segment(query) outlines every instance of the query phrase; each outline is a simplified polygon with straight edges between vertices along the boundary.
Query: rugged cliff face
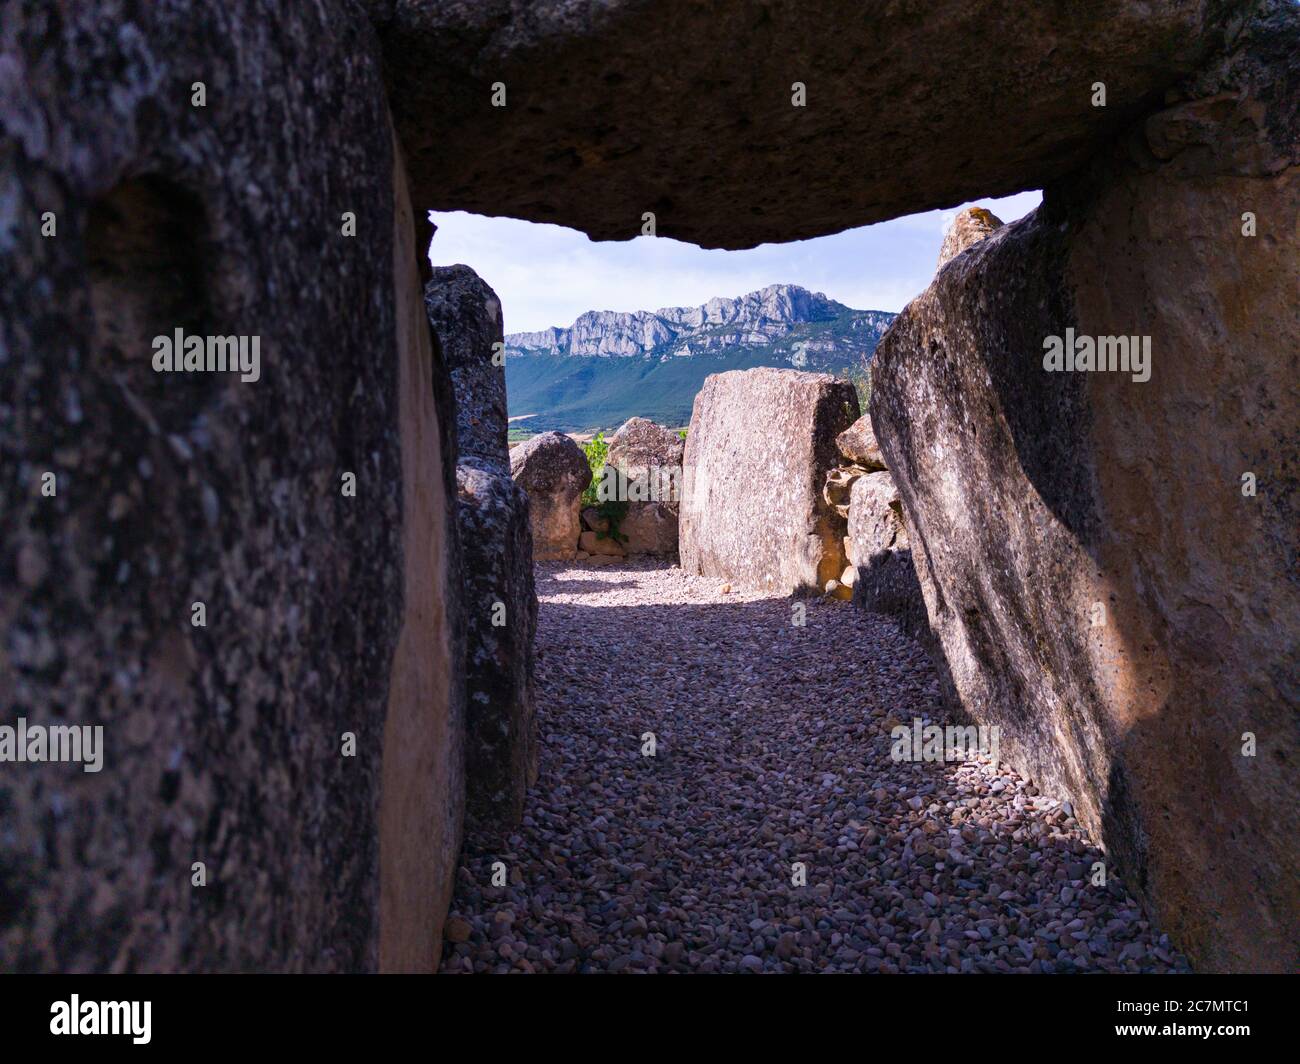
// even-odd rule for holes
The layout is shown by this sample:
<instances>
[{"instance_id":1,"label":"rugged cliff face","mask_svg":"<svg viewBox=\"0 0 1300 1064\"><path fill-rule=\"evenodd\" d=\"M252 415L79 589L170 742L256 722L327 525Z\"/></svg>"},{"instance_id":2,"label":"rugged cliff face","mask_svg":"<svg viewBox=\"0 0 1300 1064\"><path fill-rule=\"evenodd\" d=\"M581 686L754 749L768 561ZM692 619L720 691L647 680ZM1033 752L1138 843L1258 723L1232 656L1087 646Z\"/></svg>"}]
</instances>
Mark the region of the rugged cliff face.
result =
<instances>
[{"instance_id":1,"label":"rugged cliff face","mask_svg":"<svg viewBox=\"0 0 1300 1064\"><path fill-rule=\"evenodd\" d=\"M1050 187L1038 212L995 233L947 262L928 291L908 306L880 345L873 373L872 420L905 504L915 563L930 616L963 706L980 721L999 724L1011 760L1074 799L1082 818L1105 839L1116 872L1155 903L1164 922L1201 966L1293 971L1300 934L1300 863L1288 811L1297 808L1295 700L1300 601L1296 586L1297 323L1294 311L1299 31L1295 12L1280 6L1242 37L1232 57L1195 79L1078 178ZM1051 372L1044 365L1046 346L1071 330L1079 337L1149 339L1146 370Z\"/></svg>"},{"instance_id":2,"label":"rugged cliff face","mask_svg":"<svg viewBox=\"0 0 1300 1064\"><path fill-rule=\"evenodd\" d=\"M703 352L733 351L749 347L771 348L774 356L796 368L839 367L866 360L895 315L889 312L856 310L796 285L777 284L735 299L715 298L698 307L663 308L653 312L587 311L570 328L554 328L538 332L509 334L506 338L508 357L532 354L617 357L654 356L665 358L686 357Z\"/></svg>"}]
</instances>

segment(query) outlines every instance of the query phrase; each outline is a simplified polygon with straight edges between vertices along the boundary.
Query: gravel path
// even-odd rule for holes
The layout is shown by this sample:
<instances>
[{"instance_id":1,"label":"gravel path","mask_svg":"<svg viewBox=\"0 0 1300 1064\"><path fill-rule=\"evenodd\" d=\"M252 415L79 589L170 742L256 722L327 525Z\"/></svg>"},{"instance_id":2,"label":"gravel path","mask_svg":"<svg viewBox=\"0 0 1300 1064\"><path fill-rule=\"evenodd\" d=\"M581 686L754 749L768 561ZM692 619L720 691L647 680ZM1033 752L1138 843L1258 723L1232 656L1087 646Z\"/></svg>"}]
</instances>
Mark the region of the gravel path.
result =
<instances>
[{"instance_id":1,"label":"gravel path","mask_svg":"<svg viewBox=\"0 0 1300 1064\"><path fill-rule=\"evenodd\" d=\"M805 625L792 624L795 603L743 590L723 594L719 583L659 564L631 562L608 568L556 563L538 565L540 775L521 827L506 840L467 839L447 929L442 971L768 972L1169 971L1188 967L1112 875L1106 888L1090 885L1092 863L1103 858L1063 805L1002 766L894 762L888 729L917 717L942 723L933 673L923 652L888 621L834 601L807 601ZM505 863L506 886L492 887L493 862ZM642 756L644 732L656 737L656 756ZM793 885L796 862L806 868L806 885Z\"/></svg>"}]
</instances>

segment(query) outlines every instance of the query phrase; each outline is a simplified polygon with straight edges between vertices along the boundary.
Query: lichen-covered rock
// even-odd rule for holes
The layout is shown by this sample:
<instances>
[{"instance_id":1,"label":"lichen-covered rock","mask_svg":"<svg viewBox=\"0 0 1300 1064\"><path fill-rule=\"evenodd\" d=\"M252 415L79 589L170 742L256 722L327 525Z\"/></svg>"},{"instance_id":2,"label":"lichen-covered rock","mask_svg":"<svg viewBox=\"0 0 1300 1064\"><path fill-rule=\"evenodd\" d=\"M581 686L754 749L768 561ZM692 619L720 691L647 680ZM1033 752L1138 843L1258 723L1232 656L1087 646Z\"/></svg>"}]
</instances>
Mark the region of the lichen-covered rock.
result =
<instances>
[{"instance_id":1,"label":"lichen-covered rock","mask_svg":"<svg viewBox=\"0 0 1300 1064\"><path fill-rule=\"evenodd\" d=\"M820 589L843 572L845 521L822 497L827 474L839 461L835 438L859 416L857 397L852 384L827 375L766 368L712 374L696 398L686 445L679 531L682 568L687 571L787 593L799 588Z\"/></svg>"},{"instance_id":2,"label":"lichen-covered rock","mask_svg":"<svg viewBox=\"0 0 1300 1064\"><path fill-rule=\"evenodd\" d=\"M938 261L938 268L942 268L949 260L998 229L1005 223L985 208L974 206L960 211L949 225L942 243Z\"/></svg>"},{"instance_id":3,"label":"lichen-covered rock","mask_svg":"<svg viewBox=\"0 0 1300 1064\"><path fill-rule=\"evenodd\" d=\"M537 615L528 497L510 477L470 457L458 463L459 521L465 570L467 640L466 675L466 829L480 836L498 835L518 822L523 813L525 794L537 777L537 742L534 709L534 643Z\"/></svg>"},{"instance_id":4,"label":"lichen-covered rock","mask_svg":"<svg viewBox=\"0 0 1300 1064\"><path fill-rule=\"evenodd\" d=\"M644 418L631 418L610 438L606 466L619 470L623 477L622 488L628 498L627 512L621 521L619 531L627 537L624 547L629 555L676 556L678 551L678 527L683 457L686 444L679 434Z\"/></svg>"},{"instance_id":5,"label":"lichen-covered rock","mask_svg":"<svg viewBox=\"0 0 1300 1064\"><path fill-rule=\"evenodd\" d=\"M386 110L377 45L369 24L346 2L125 3L5 5L0 122L0 498L0 724L103 726L102 770L64 764L0 765L0 971L356 971L379 967L433 971L460 835L458 571L441 375L423 312L412 213ZM156 371L154 337L244 337L249 373ZM354 212L359 236L343 236L343 212Z\"/></svg>"},{"instance_id":6,"label":"lichen-covered rock","mask_svg":"<svg viewBox=\"0 0 1300 1064\"><path fill-rule=\"evenodd\" d=\"M822 0L757 5L751 0L635 0L450 3L405 1L379 4L386 63L398 125L417 176L416 201L436 210L468 210L577 227L597 239L627 239L640 233L645 211L654 213L658 234L715 248L808 238L906 214L1047 185L1076 169L1212 51L1235 26L1242 4L1149 0L1061 6L1034 0L1003 0L996 18L970 0L935 0L921 5ZM726 42L728 68L743 75L719 77L717 42ZM1105 81L1107 106L1092 106L1093 84Z\"/></svg>"},{"instance_id":7,"label":"lichen-covered rock","mask_svg":"<svg viewBox=\"0 0 1300 1064\"><path fill-rule=\"evenodd\" d=\"M505 474L509 469L508 425L503 346L503 320L500 302L494 291L468 266L433 267L431 280L425 286L425 303L431 325L438 336L456 399L458 453L463 458L474 458Z\"/></svg>"},{"instance_id":8,"label":"lichen-covered rock","mask_svg":"<svg viewBox=\"0 0 1300 1064\"><path fill-rule=\"evenodd\" d=\"M1300 939L1300 852L1291 812L1300 806L1295 722L1298 518L1295 501L1300 330L1294 310L1300 18L1292 4L1264 4L1233 55L1167 96L1165 106L1075 180L1049 188L1039 211L994 233L953 260L897 320L875 354L872 420L901 495L926 607L963 705L980 721L1002 727L1002 755L1053 791L1069 796L1082 822L1106 842L1109 871L1154 904L1166 929L1200 968L1294 971ZM1109 337L1150 338L1146 369L1054 371L1048 357L1067 337Z\"/></svg>"},{"instance_id":9,"label":"lichen-covered rock","mask_svg":"<svg viewBox=\"0 0 1300 1064\"><path fill-rule=\"evenodd\" d=\"M580 512L582 494L592 479L590 466L581 448L567 435L556 432L538 434L509 452L511 475L528 496L535 560L571 559L575 556L581 531Z\"/></svg>"},{"instance_id":10,"label":"lichen-covered rock","mask_svg":"<svg viewBox=\"0 0 1300 1064\"><path fill-rule=\"evenodd\" d=\"M841 455L851 463L869 472L885 470L883 458L872 427L869 414L865 414L837 437L836 443Z\"/></svg>"}]
</instances>

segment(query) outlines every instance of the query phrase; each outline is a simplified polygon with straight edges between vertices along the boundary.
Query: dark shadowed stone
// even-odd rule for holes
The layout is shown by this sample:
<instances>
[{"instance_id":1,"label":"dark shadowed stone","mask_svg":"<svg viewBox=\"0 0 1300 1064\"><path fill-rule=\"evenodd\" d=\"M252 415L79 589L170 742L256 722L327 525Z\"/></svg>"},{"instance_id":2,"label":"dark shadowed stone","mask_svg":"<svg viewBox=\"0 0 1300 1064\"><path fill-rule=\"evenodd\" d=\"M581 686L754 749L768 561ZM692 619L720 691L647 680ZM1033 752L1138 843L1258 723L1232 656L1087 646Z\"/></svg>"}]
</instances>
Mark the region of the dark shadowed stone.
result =
<instances>
[{"instance_id":1,"label":"dark shadowed stone","mask_svg":"<svg viewBox=\"0 0 1300 1064\"><path fill-rule=\"evenodd\" d=\"M0 971L434 969L460 828L458 803L459 629L448 617L458 584L436 363L420 295L412 215L395 152L372 29L347 2L102 3L92 5L6 4L0 151L0 385L0 723L103 725L106 752L98 774L60 763L0 766ZM190 335L259 336L260 379L246 384L228 373L154 373L152 339L181 327ZM359 237L341 235L342 212L356 211ZM206 83L207 108L190 104L194 80ZM57 495L41 496L42 473L57 474ZM191 626L192 603L205 603L207 627ZM206 865L207 886L192 886L193 863ZM41 235L43 212L56 216L56 235ZM356 497L340 492L347 472L356 474Z\"/></svg>"},{"instance_id":2,"label":"dark shadowed stone","mask_svg":"<svg viewBox=\"0 0 1300 1064\"><path fill-rule=\"evenodd\" d=\"M976 206L966 208L957 214L947 229L941 248L937 264L939 269L955 256L1001 227L1004 223L985 208Z\"/></svg>"},{"instance_id":3,"label":"dark shadowed stone","mask_svg":"<svg viewBox=\"0 0 1300 1064\"><path fill-rule=\"evenodd\" d=\"M628 555L646 554L663 557L675 557L678 550L678 522L682 468L685 443L679 434L644 418L634 417L626 422L610 439L606 463L620 470L629 489L640 492L629 503L627 512L620 522L619 532L626 537L623 547Z\"/></svg>"},{"instance_id":4,"label":"dark shadowed stone","mask_svg":"<svg viewBox=\"0 0 1300 1064\"><path fill-rule=\"evenodd\" d=\"M537 777L537 745L533 698L534 643L537 615L528 498L508 475L478 465L476 459L462 459L458 467L460 529L464 556L468 635L467 666L466 801L467 829L478 834L497 834L517 823L523 812L525 793Z\"/></svg>"},{"instance_id":5,"label":"dark shadowed stone","mask_svg":"<svg viewBox=\"0 0 1300 1064\"><path fill-rule=\"evenodd\" d=\"M435 267L425 290L425 306L448 365L456 401L459 460L457 471L459 533L463 551L467 641L466 664L466 817L468 829L481 836L498 834L519 822L525 794L537 774L536 728L533 711L534 638L537 614L528 498L510 477L504 364L493 361L502 340L502 308L493 290L468 266Z\"/></svg>"},{"instance_id":6,"label":"dark shadowed stone","mask_svg":"<svg viewBox=\"0 0 1300 1064\"><path fill-rule=\"evenodd\" d=\"M556 432L546 432L533 437L510 451L511 475L528 496L532 531L534 559L574 559L581 530L579 514L582 493L592 480L590 465L582 449L567 435Z\"/></svg>"},{"instance_id":7,"label":"dark shadowed stone","mask_svg":"<svg viewBox=\"0 0 1300 1064\"><path fill-rule=\"evenodd\" d=\"M696 398L685 451L679 546L683 570L786 593L802 588L820 588L843 573L845 521L822 496L827 473L839 463L835 440L860 414L854 385L828 375L765 368L709 375Z\"/></svg>"},{"instance_id":8,"label":"dark shadowed stone","mask_svg":"<svg viewBox=\"0 0 1300 1064\"><path fill-rule=\"evenodd\" d=\"M839 452L845 459L867 471L880 471L886 468L872 428L869 415L865 414L838 436L836 441Z\"/></svg>"},{"instance_id":9,"label":"dark shadowed stone","mask_svg":"<svg viewBox=\"0 0 1300 1064\"><path fill-rule=\"evenodd\" d=\"M509 469L508 425L504 361L493 364L494 344L503 344L503 320L500 302L493 290L468 266L435 267L425 289L425 303L431 325L439 339L456 399L458 449L460 456L474 458L505 474Z\"/></svg>"},{"instance_id":10,"label":"dark shadowed stone","mask_svg":"<svg viewBox=\"0 0 1300 1064\"><path fill-rule=\"evenodd\" d=\"M416 178L416 200L429 208L499 214L577 227L599 240L639 236L645 211L655 213L658 233L710 247L740 247L809 237L923 210L1044 186L1078 167L1209 54L1243 4L1150 0L1059 6L1035 0L1007 0L994 16L969 0L864 5L856 0L814 0L757 4L749 0L608 0L599 4L505 0L376 0L394 109ZM1106 82L1106 107L1092 107L1093 84ZM793 106L796 81L806 87L806 106ZM496 83L506 86L505 106L492 106Z\"/></svg>"},{"instance_id":11,"label":"dark shadowed stone","mask_svg":"<svg viewBox=\"0 0 1300 1064\"><path fill-rule=\"evenodd\" d=\"M1106 840L1111 874L1155 904L1162 923L1201 968L1294 971L1300 939L1300 853L1291 812L1300 806L1296 717L1297 548L1296 471L1300 330L1294 310L1300 18L1292 5L1267 3L1231 58L1192 80L1076 180L1048 188L1042 208L957 255L896 321L874 356L872 418L903 501L918 579L961 702L977 719L1001 726L1003 755L1051 790L1069 796L1083 824ZM1151 372L1045 372L1045 337L1149 336ZM1257 219L1258 236L1243 235L1245 210ZM1259 743L1255 757L1242 756L1246 732ZM1257 495L1242 493L1245 473L1257 478Z\"/></svg>"}]
</instances>

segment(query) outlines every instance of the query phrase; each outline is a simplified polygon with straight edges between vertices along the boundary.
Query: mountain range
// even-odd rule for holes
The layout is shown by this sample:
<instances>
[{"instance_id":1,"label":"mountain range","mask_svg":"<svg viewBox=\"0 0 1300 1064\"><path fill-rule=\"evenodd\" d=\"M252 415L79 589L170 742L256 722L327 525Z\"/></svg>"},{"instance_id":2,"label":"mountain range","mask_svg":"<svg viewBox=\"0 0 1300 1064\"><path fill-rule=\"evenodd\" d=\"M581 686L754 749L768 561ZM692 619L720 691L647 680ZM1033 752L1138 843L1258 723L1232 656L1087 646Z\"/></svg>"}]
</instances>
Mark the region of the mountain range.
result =
<instances>
[{"instance_id":1,"label":"mountain range","mask_svg":"<svg viewBox=\"0 0 1300 1064\"><path fill-rule=\"evenodd\" d=\"M716 297L699 306L633 312L587 311L568 327L505 335L505 363L509 412L517 427L533 432L552 430L576 432L615 428L631 416L642 416L673 427L688 424L694 398L708 375L733 369L772 366L843 374L864 367L895 313L855 309L796 285L776 284L734 299Z\"/></svg>"}]
</instances>

